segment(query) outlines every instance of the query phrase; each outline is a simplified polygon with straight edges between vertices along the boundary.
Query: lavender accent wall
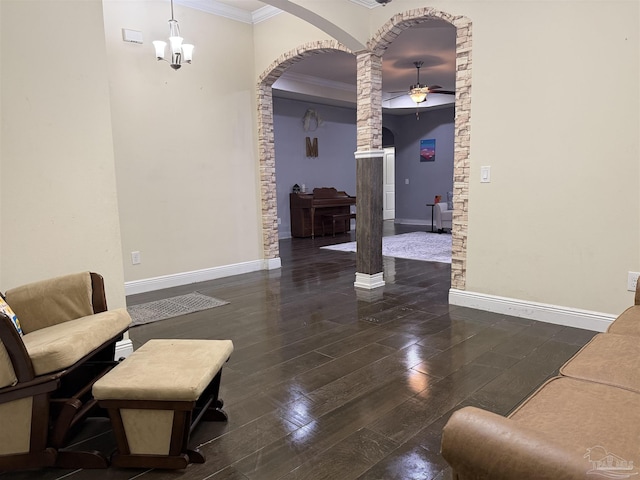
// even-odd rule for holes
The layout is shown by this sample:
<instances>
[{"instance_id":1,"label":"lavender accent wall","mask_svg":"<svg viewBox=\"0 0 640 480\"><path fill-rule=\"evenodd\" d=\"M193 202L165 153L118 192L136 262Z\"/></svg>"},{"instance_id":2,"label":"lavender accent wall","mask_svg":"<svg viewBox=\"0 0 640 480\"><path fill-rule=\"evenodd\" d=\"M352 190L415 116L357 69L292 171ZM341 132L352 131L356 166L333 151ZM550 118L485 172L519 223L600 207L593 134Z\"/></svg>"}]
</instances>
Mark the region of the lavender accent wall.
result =
<instances>
[{"instance_id":1,"label":"lavender accent wall","mask_svg":"<svg viewBox=\"0 0 640 480\"><path fill-rule=\"evenodd\" d=\"M324 105L310 102L274 97L274 129L276 164L276 179L278 216L281 221L279 228L279 238L290 238L289 194L294 184L305 185L309 193L315 187L334 187L352 195L356 194L355 162L354 153L356 149L356 109ZM382 124L391 131L394 137L396 152L396 223L431 224L431 209L424 205L433 202L434 196L440 194L446 202L446 193L453 189L454 106L428 110L421 114L419 121L413 113L401 116L385 115ZM436 139L436 162L420 162L420 139ZM314 131L304 131L302 120L308 108L315 110L324 122ZM305 140L306 136L318 139L318 158L306 157ZM409 184L404 183L409 178Z\"/></svg>"},{"instance_id":2,"label":"lavender accent wall","mask_svg":"<svg viewBox=\"0 0 640 480\"><path fill-rule=\"evenodd\" d=\"M274 97L274 126L277 200L278 216L281 221L279 228L279 238L290 238L289 195L294 184L305 185L309 193L316 187L334 187L351 195L356 195L355 153L356 149L356 109L345 108ZM324 122L314 131L304 131L302 120L307 109L314 109ZM318 158L306 157L305 137L318 138Z\"/></svg>"},{"instance_id":3,"label":"lavender accent wall","mask_svg":"<svg viewBox=\"0 0 640 480\"><path fill-rule=\"evenodd\" d=\"M431 224L431 209L424 205L433 202L435 195L441 195L445 202L447 192L453 190L454 110L452 106L432 110L420 114L419 121L415 115L395 116L388 115L384 117L383 124L392 131L395 137L396 157L396 223ZM434 162L421 162L419 154L421 139L436 139L436 158Z\"/></svg>"}]
</instances>

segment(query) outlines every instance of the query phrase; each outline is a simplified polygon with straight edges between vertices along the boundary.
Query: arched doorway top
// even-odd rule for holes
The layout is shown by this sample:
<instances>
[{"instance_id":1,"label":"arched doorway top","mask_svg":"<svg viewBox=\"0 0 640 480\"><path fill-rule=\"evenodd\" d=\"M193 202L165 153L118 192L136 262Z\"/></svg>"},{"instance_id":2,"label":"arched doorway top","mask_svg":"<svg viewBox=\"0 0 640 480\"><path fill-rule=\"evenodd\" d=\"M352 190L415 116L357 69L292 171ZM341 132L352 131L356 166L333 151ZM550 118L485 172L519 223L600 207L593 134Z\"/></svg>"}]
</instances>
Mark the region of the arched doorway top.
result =
<instances>
[{"instance_id":1,"label":"arched doorway top","mask_svg":"<svg viewBox=\"0 0 640 480\"><path fill-rule=\"evenodd\" d=\"M369 51L378 56L382 56L385 50L402 31L413 26L426 22L432 19L438 19L446 21L458 29L462 29L470 27L471 23L467 17L453 15L430 7L424 7L396 14L383 25L373 36L367 44ZM464 34L467 32L459 32Z\"/></svg>"},{"instance_id":2,"label":"arched doorway top","mask_svg":"<svg viewBox=\"0 0 640 480\"><path fill-rule=\"evenodd\" d=\"M292 65L304 59L313 55L331 52L332 51L340 51L353 54L351 50L336 40L322 40L301 45L290 51L282 55L277 59L260 75L258 83L265 86L270 87L281 76L284 71Z\"/></svg>"}]
</instances>

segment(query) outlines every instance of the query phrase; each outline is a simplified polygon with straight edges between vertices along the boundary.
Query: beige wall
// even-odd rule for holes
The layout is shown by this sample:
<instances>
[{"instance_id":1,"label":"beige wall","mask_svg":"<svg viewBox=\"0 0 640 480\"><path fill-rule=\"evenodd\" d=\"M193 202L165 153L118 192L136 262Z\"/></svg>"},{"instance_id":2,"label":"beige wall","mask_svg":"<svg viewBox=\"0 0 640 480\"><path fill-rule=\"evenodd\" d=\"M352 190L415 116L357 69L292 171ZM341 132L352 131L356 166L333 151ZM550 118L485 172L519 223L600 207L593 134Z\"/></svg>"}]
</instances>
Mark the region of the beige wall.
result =
<instances>
[{"instance_id":1,"label":"beige wall","mask_svg":"<svg viewBox=\"0 0 640 480\"><path fill-rule=\"evenodd\" d=\"M196 44L194 63L177 72L154 60L150 40L166 37L168 10L163 2L105 1L103 7L96 1L5 1L0 2L2 128L0 132L0 285L3 290L27 281L83 269L97 270L107 277L111 305L123 302L122 282L262 259L254 87L259 74L279 56L307 42L328 38L323 33L284 13L254 27L175 5L184 37ZM616 314L633 301L626 289L626 272L640 269L639 130L639 14L637 1L509 1L432 1L428 5L473 21L472 135L467 284L469 291ZM397 0L384 8L360 9L361 15L335 1L330 10L320 1L314 7L358 39L366 29L373 33L396 12L424 6L423 1ZM122 43L120 28L142 30L145 45ZM479 168L484 165L492 166L492 184L479 184ZM131 266L129 252L142 251L142 265ZM309 9L315 2L299 0ZM20 37L21 49L11 48Z\"/></svg>"},{"instance_id":2,"label":"beige wall","mask_svg":"<svg viewBox=\"0 0 640 480\"><path fill-rule=\"evenodd\" d=\"M324 40L333 40L330 36L306 22L286 13L281 13L267 20L254 25L254 42L255 48L254 52L256 79L268 68L282 55L306 43Z\"/></svg>"},{"instance_id":3,"label":"beige wall","mask_svg":"<svg viewBox=\"0 0 640 480\"><path fill-rule=\"evenodd\" d=\"M474 14L474 66L472 120L472 162L469 210L469 245L467 290L615 314L633 303L633 294L626 291L627 270L639 271L639 189L638 2L547 2L542 9L537 2L502 6L494 15ZM492 166L492 184L479 184L480 165ZM498 19L499 29L488 24L492 18ZM514 23L511 18L528 19Z\"/></svg>"},{"instance_id":4,"label":"beige wall","mask_svg":"<svg viewBox=\"0 0 640 480\"><path fill-rule=\"evenodd\" d=\"M186 42L195 43L193 63L173 72L167 63L156 61L151 41L158 39L166 40L170 13L168 2L104 1L104 11L121 224L125 280L133 281L262 259L262 245L255 133L255 91L252 26L175 5L175 14ZM121 28L140 30L144 38L143 46L122 42ZM131 265L131 251L141 251L142 264Z\"/></svg>"},{"instance_id":5,"label":"beige wall","mask_svg":"<svg viewBox=\"0 0 640 480\"><path fill-rule=\"evenodd\" d=\"M638 94L639 22L638 1L604 1L555 2L539 1L430 1L428 6L468 18L473 22L473 77L471 119L471 173L469 207L467 291L614 314L618 313L633 301L633 294L626 291L627 270L640 271L639 240L639 99ZM291 35L280 17L279 23L268 21L256 29L256 45L276 38L282 54L309 40L303 34ZM370 32L375 32L396 13L425 6L425 1L398 0L383 8L365 9L359 22L370 22ZM333 8L324 12L346 29L338 2L332 2ZM492 183L479 184L480 166L492 166ZM259 57L265 50L256 52L256 66L268 65L275 59ZM360 23L349 31L356 36L362 30ZM299 0L308 8L313 8L314 0Z\"/></svg>"},{"instance_id":6,"label":"beige wall","mask_svg":"<svg viewBox=\"0 0 640 480\"><path fill-rule=\"evenodd\" d=\"M0 286L3 290L32 281L83 270L91 270L104 274L107 284L107 296L111 307L124 306L123 277L106 64L101 1L19 1L3 0L0 5L1 57L1 122L0 181L1 267Z\"/></svg>"}]
</instances>

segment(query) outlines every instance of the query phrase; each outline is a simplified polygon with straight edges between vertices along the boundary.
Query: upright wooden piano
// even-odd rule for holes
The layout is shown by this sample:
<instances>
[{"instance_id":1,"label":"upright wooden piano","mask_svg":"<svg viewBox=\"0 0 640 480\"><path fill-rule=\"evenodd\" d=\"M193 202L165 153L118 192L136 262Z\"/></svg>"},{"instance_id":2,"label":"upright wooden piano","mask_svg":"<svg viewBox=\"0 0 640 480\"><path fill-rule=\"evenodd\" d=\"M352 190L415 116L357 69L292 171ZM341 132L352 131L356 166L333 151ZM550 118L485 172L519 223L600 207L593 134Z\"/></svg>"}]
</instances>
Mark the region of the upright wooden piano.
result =
<instances>
[{"instance_id":1,"label":"upright wooden piano","mask_svg":"<svg viewBox=\"0 0 640 480\"><path fill-rule=\"evenodd\" d=\"M291 232L292 237L312 237L323 232L323 221L327 221L327 215L346 215L350 213L350 207L356 204L356 198L342 191L337 191L334 187L314 188L313 194L297 193L290 193L290 202ZM335 232L340 233L349 231L351 222L345 222L336 225Z\"/></svg>"}]
</instances>

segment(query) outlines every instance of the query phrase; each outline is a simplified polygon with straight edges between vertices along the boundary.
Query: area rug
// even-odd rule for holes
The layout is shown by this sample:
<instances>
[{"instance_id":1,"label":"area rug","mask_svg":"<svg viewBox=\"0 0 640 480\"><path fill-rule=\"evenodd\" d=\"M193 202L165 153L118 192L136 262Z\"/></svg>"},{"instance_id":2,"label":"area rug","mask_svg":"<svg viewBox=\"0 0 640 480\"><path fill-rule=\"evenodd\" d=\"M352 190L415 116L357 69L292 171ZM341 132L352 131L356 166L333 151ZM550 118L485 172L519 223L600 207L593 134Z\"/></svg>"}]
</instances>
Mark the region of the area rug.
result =
<instances>
[{"instance_id":1,"label":"area rug","mask_svg":"<svg viewBox=\"0 0 640 480\"><path fill-rule=\"evenodd\" d=\"M440 234L424 232L412 232L409 233L386 237L382 237L382 252L383 256L425 261L445 263L451 263L452 243L452 238L450 234ZM356 241L328 246L320 247L325 249L350 252L356 252Z\"/></svg>"},{"instance_id":2,"label":"area rug","mask_svg":"<svg viewBox=\"0 0 640 480\"><path fill-rule=\"evenodd\" d=\"M132 320L131 327L167 319L182 315L204 310L228 304L229 302L195 292L188 294L132 306L127 308Z\"/></svg>"}]
</instances>

